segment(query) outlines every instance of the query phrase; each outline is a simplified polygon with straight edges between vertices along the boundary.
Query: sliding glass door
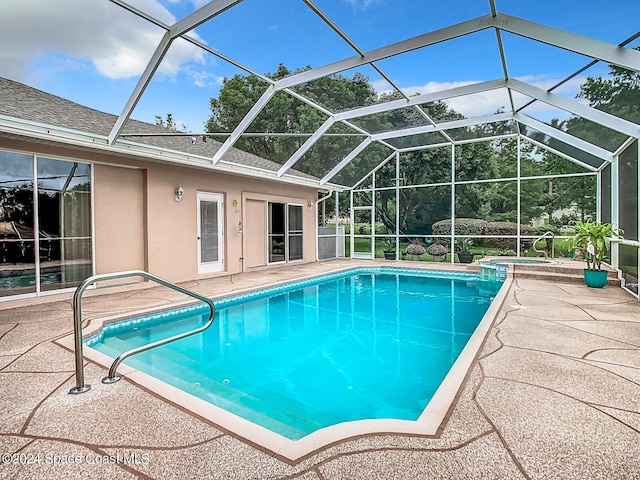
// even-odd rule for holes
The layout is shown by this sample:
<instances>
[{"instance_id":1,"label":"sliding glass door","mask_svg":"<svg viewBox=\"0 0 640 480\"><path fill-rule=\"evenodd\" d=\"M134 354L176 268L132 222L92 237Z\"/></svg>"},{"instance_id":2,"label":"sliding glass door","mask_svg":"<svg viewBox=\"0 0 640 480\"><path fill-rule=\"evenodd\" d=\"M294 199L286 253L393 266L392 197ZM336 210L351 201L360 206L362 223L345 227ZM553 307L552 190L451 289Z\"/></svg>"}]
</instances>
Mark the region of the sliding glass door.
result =
<instances>
[{"instance_id":1,"label":"sliding glass door","mask_svg":"<svg viewBox=\"0 0 640 480\"><path fill-rule=\"evenodd\" d=\"M286 204L280 203L268 202L268 207L267 211L268 217L268 259L269 263L286 262L286 238L285 234L286 218Z\"/></svg>"},{"instance_id":2,"label":"sliding glass door","mask_svg":"<svg viewBox=\"0 0 640 480\"><path fill-rule=\"evenodd\" d=\"M77 286L83 279L93 274L91 211L91 168L89 164L74 162L19 153L0 151L0 296L35 294L45 291Z\"/></svg>"},{"instance_id":3,"label":"sliding glass door","mask_svg":"<svg viewBox=\"0 0 640 480\"><path fill-rule=\"evenodd\" d=\"M287 234L288 242L288 261L303 260L303 217L302 206L298 205L288 204L288 229Z\"/></svg>"},{"instance_id":4,"label":"sliding glass door","mask_svg":"<svg viewBox=\"0 0 640 480\"><path fill-rule=\"evenodd\" d=\"M301 205L272 202L268 202L267 215L268 232L267 243L268 259L269 263L277 263L294 261L303 259L303 214Z\"/></svg>"}]
</instances>

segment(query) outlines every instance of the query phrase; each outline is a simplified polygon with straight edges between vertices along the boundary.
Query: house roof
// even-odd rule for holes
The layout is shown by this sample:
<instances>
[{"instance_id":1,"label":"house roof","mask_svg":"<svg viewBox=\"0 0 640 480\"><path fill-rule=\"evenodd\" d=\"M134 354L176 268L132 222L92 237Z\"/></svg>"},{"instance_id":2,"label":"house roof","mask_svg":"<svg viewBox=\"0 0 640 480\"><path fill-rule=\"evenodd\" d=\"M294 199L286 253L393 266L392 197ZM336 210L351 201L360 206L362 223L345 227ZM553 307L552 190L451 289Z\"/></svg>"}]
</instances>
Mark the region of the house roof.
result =
<instances>
[{"instance_id":1,"label":"house roof","mask_svg":"<svg viewBox=\"0 0 640 480\"><path fill-rule=\"evenodd\" d=\"M22 133L28 135L29 125L58 128L60 132L75 133L103 138L105 142L118 117L114 115L96 110L42 91L12 80L0 77L0 116L19 121L25 127ZM139 134L124 137L123 146L133 144L163 152L168 159L172 156L167 152L173 152L197 159L205 163L219 150L222 144L208 137L205 142L200 136L194 138L189 132L179 136L167 128L131 119L127 123L121 134ZM229 164L275 173L280 168L279 164L233 147L224 154L224 164ZM291 176L312 181L318 181L315 177L294 170ZM56 141L64 141L64 136L55 136ZM132 149L127 149L127 155L133 154ZM142 149L133 151L141 154ZM96 147L94 142L90 147Z\"/></svg>"}]
</instances>

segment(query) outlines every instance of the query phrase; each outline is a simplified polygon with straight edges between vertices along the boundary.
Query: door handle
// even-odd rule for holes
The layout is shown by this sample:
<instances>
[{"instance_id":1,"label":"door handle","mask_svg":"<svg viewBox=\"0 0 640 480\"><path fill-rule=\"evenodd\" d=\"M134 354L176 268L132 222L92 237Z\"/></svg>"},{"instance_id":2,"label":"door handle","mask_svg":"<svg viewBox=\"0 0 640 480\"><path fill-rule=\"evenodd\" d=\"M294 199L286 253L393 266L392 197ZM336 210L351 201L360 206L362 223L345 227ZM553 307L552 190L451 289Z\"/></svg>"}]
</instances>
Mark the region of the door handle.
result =
<instances>
[{"instance_id":1,"label":"door handle","mask_svg":"<svg viewBox=\"0 0 640 480\"><path fill-rule=\"evenodd\" d=\"M202 238L199 236L198 235L197 240L200 240Z\"/></svg>"}]
</instances>

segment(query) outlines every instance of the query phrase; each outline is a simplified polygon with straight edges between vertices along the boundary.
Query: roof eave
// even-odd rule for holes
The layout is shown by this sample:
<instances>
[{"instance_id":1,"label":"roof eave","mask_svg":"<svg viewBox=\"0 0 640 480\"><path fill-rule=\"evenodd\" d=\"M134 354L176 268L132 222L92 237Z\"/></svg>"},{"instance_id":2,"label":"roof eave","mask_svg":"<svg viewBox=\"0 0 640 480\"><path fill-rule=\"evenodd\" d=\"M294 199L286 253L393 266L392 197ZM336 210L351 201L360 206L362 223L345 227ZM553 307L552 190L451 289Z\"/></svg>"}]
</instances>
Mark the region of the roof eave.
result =
<instances>
[{"instance_id":1,"label":"roof eave","mask_svg":"<svg viewBox=\"0 0 640 480\"><path fill-rule=\"evenodd\" d=\"M142 144L127 140L120 139L110 145L107 136L92 134L10 117L0 114L0 132L17 135L29 138L44 140L94 151L99 151L111 154L119 154L140 159L198 168L202 168L213 171L245 176L282 183L315 188L322 191L331 190L348 190L343 186L331 184L320 185L320 180L312 179L288 174L279 177L276 171L222 161L213 166L210 157L185 153L150 145Z\"/></svg>"}]
</instances>

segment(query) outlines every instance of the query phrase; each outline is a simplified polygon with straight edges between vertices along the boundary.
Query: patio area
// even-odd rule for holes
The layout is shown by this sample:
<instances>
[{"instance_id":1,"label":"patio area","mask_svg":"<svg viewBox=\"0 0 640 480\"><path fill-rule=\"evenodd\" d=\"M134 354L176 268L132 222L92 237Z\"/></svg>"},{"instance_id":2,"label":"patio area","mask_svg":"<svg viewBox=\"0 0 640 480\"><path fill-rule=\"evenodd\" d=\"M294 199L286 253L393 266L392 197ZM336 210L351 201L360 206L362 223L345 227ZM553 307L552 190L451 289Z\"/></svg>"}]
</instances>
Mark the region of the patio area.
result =
<instances>
[{"instance_id":1,"label":"patio area","mask_svg":"<svg viewBox=\"0 0 640 480\"><path fill-rule=\"evenodd\" d=\"M77 396L67 393L74 384L74 355L55 342L73 331L71 294L0 303L0 389L2 421L0 425L1 478L119 478L299 479L303 480L354 479L496 478L619 479L640 478L640 302L620 288L591 289L582 285L514 277L489 334L438 436L379 434L350 439L320 449L294 462L267 452L126 380L109 386L99 383L107 370L88 361L84 372L91 391ZM356 266L391 265L383 262L342 259L252 272L180 284L186 288L211 297ZM184 298L165 289L137 286L89 292L83 305L84 318L90 320L163 305ZM464 266L420 263L421 268L460 269ZM414 262L393 262L394 266Z\"/></svg>"}]
</instances>

